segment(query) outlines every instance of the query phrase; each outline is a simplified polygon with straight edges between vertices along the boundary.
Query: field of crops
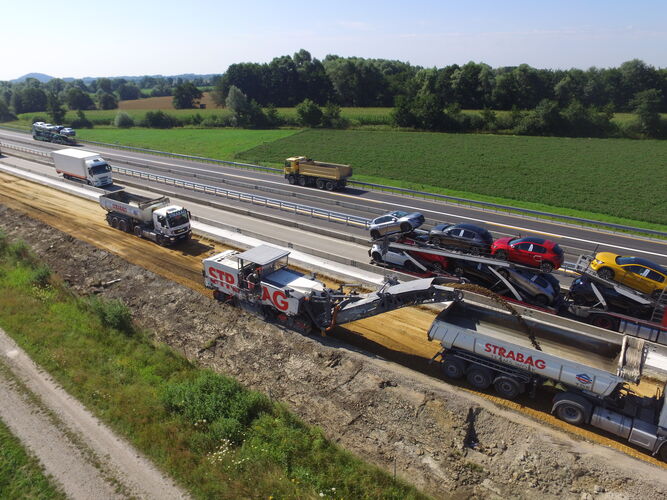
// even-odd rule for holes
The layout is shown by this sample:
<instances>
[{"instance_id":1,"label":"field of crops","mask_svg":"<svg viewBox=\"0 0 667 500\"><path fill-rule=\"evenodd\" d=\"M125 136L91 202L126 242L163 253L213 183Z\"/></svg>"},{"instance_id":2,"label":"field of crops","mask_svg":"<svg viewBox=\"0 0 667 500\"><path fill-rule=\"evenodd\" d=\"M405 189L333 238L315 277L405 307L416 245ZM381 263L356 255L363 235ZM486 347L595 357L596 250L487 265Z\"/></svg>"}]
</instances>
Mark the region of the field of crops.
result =
<instances>
[{"instance_id":1,"label":"field of crops","mask_svg":"<svg viewBox=\"0 0 667 500\"><path fill-rule=\"evenodd\" d=\"M143 148L174 152L184 154L229 160L234 158L237 153L270 142L286 137L297 132L297 130L280 129L272 130L216 129L206 129L180 128L164 130L139 128L126 129L106 128L82 129L77 132L79 139L110 143L114 143Z\"/></svg>"},{"instance_id":2,"label":"field of crops","mask_svg":"<svg viewBox=\"0 0 667 500\"><path fill-rule=\"evenodd\" d=\"M667 204L664 199L667 182L667 141L611 139L582 139L472 134L453 134L383 131L361 131L308 130L271 143L267 143L240 154L241 159L252 162L277 162L293 154L306 155L326 161L351 164L355 169L355 178L378 183L390 178L403 187L463 195L478 194L489 196L493 200L512 200L530 203L539 208L560 207L580 210L582 215L604 214L618 218L609 220L633 219L663 225L667 224Z\"/></svg>"}]
</instances>

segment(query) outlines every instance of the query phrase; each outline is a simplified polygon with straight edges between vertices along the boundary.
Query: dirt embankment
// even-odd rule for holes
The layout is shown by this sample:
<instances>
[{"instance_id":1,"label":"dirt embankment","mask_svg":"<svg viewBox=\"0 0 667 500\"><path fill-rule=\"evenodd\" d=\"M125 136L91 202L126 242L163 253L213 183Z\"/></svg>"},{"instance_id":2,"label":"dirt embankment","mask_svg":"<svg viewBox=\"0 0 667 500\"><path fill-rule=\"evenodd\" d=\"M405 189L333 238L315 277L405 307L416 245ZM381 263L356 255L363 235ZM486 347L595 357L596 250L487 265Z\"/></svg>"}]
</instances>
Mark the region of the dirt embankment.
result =
<instances>
[{"instance_id":1,"label":"dirt embankment","mask_svg":"<svg viewBox=\"0 0 667 500\"><path fill-rule=\"evenodd\" d=\"M219 304L198 292L168 280L15 211L0 205L0 228L13 237L22 238L32 246L45 262L77 291L123 299L132 309L136 320L163 341L206 366L234 376L247 385L285 403L308 422L321 426L329 437L365 459L397 474L437 497L558 498L655 498L667 496L666 470L636 460L615 451L578 440L432 378L351 349L330 338L309 338L277 327L229 306ZM479 442L475 449L464 446L464 442ZM100 285L116 279L121 280L108 287Z\"/></svg>"}]
</instances>

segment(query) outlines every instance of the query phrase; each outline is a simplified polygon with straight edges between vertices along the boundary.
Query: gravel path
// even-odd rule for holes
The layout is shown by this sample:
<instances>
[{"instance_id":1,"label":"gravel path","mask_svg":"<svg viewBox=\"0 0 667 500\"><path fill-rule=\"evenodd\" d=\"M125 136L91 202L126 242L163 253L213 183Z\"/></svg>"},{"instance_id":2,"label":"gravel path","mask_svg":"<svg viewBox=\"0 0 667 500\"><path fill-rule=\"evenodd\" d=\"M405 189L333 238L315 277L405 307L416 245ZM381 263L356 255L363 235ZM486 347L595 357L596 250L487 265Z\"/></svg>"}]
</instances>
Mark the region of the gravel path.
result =
<instances>
[{"instance_id":1,"label":"gravel path","mask_svg":"<svg viewBox=\"0 0 667 500\"><path fill-rule=\"evenodd\" d=\"M71 499L112 499L116 498L175 499L187 498L186 494L127 443L118 437L89 412L85 407L62 389L27 356L5 332L0 329L0 379L0 417L10 429L41 462L47 473L51 474Z\"/></svg>"}]
</instances>

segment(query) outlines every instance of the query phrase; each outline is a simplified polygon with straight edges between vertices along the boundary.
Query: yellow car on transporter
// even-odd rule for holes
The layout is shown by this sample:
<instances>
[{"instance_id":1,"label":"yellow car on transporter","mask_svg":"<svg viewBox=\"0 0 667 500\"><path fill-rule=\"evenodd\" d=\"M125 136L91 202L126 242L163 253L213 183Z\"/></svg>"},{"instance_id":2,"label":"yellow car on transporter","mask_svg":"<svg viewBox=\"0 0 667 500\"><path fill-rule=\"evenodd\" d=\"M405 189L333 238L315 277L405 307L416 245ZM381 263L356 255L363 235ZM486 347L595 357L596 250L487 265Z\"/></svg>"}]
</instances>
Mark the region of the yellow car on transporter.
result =
<instances>
[{"instance_id":1,"label":"yellow car on transporter","mask_svg":"<svg viewBox=\"0 0 667 500\"><path fill-rule=\"evenodd\" d=\"M618 282L639 291L656 296L659 296L667 286L667 269L648 260L641 258L629 256L622 256L608 252L599 252L595 257L590 266L601 278Z\"/></svg>"}]
</instances>

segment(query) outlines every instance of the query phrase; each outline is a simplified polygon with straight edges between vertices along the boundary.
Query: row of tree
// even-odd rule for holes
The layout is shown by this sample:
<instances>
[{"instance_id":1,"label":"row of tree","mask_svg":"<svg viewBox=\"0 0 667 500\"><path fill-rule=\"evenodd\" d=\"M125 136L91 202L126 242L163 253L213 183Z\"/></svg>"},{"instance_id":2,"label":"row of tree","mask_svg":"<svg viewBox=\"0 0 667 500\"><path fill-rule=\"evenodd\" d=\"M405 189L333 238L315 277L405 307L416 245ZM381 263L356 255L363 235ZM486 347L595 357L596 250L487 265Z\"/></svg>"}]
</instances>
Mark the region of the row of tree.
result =
<instances>
[{"instance_id":1,"label":"row of tree","mask_svg":"<svg viewBox=\"0 0 667 500\"><path fill-rule=\"evenodd\" d=\"M435 95L449 106L457 105L463 109L482 109L509 110L515 107L525 110L534 108L544 99L556 101L563 107L576 100L586 107L594 106L600 108L609 105L617 112L630 111L636 94L653 88L661 93L660 110L667 113L667 69L657 69L637 59L621 64L619 68L600 68L560 70L537 69L525 64L515 67L492 68L488 64L471 62L460 66L456 64L440 68L425 68L398 61L379 59L345 58L329 54L320 62L303 49L291 56L280 56L265 64L253 63L232 64L216 84L215 98L222 105L232 84L261 105L294 106L307 98L321 105L331 101L343 106L393 106L398 96L412 98L421 92Z\"/></svg>"}]
</instances>

